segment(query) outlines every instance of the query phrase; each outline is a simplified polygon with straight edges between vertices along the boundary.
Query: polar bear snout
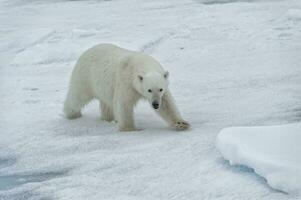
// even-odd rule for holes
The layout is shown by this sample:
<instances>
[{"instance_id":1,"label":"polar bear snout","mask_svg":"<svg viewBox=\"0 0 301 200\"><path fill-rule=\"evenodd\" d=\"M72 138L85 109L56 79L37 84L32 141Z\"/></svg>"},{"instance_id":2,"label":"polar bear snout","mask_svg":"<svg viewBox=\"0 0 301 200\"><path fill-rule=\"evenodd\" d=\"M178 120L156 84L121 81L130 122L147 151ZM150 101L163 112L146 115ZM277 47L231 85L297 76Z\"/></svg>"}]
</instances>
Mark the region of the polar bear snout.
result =
<instances>
[{"instance_id":1,"label":"polar bear snout","mask_svg":"<svg viewBox=\"0 0 301 200\"><path fill-rule=\"evenodd\" d=\"M153 101L152 103L152 107L155 109L158 109L159 107L159 103L157 101Z\"/></svg>"}]
</instances>

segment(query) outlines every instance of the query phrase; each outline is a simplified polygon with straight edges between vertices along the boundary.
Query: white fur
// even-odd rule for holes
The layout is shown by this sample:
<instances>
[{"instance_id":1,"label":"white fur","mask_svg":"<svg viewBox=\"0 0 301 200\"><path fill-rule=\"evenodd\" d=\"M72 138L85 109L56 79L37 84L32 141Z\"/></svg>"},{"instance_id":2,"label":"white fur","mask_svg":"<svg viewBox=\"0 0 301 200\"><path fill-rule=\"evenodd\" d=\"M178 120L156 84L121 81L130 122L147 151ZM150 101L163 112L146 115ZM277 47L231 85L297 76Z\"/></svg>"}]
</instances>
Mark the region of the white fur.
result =
<instances>
[{"instance_id":1,"label":"white fur","mask_svg":"<svg viewBox=\"0 0 301 200\"><path fill-rule=\"evenodd\" d=\"M137 52L126 50L110 44L100 44L86 51L79 59L72 73L69 90L67 96L64 106L64 112L69 119L76 118L81 116L81 109L94 98L100 100L100 111L103 120L110 121L114 120L118 122L119 131L131 131L135 130L133 111L135 105L140 98L145 98L151 103L156 102L160 105L156 111L166 122L177 129L185 129L189 128L189 124L182 119L175 105L168 88L168 72L165 72L159 63L150 56Z\"/></svg>"}]
</instances>

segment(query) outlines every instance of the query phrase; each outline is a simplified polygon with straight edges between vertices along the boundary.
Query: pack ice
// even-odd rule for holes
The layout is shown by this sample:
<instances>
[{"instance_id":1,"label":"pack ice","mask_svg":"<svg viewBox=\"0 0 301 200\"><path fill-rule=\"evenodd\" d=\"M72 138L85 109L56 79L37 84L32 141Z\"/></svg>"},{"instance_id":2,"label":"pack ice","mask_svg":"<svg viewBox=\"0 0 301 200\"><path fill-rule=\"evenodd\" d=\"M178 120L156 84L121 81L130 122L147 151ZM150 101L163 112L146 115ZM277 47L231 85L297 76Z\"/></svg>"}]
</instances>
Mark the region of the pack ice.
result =
<instances>
[{"instance_id":1,"label":"pack ice","mask_svg":"<svg viewBox=\"0 0 301 200\"><path fill-rule=\"evenodd\" d=\"M235 127L223 129L219 134L217 138L217 146L224 158L228 160L231 165L245 165L254 169L255 172L266 179L268 184L273 188L292 194L300 194L301 188L301 123L275 126L257 127Z\"/></svg>"}]
</instances>

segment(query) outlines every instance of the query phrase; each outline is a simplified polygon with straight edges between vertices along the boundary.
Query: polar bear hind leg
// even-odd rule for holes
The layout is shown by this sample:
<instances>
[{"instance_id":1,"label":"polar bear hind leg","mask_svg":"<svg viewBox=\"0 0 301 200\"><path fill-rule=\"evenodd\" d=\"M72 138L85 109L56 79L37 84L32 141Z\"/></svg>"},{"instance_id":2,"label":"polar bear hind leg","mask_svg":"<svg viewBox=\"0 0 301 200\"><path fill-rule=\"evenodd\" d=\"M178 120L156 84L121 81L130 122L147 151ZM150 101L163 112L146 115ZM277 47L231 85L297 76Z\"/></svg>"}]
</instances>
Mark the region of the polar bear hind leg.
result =
<instances>
[{"instance_id":1,"label":"polar bear hind leg","mask_svg":"<svg viewBox=\"0 0 301 200\"><path fill-rule=\"evenodd\" d=\"M110 122L114 120L114 117L112 108L108 106L108 105L101 101L100 102L100 106L99 104L101 117L102 120Z\"/></svg>"},{"instance_id":2,"label":"polar bear hind leg","mask_svg":"<svg viewBox=\"0 0 301 200\"><path fill-rule=\"evenodd\" d=\"M81 117L81 109L93 99L94 98L87 94L86 93L86 92L82 90L75 90L72 88L70 88L68 92L66 100L64 104L64 112L67 118L72 119L76 118Z\"/></svg>"}]
</instances>

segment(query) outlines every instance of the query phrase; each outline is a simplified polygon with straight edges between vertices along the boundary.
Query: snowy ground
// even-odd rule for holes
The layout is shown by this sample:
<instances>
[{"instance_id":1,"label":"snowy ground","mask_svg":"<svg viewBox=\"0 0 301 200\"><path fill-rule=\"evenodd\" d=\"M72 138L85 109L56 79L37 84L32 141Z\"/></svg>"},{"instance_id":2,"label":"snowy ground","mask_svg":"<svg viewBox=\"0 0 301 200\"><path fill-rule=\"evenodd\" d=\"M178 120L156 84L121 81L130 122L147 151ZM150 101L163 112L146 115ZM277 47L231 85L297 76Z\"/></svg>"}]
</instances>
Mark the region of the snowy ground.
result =
<instances>
[{"instance_id":1,"label":"snowy ground","mask_svg":"<svg viewBox=\"0 0 301 200\"><path fill-rule=\"evenodd\" d=\"M91 200L164 199L259 199L268 200L301 199L300 196L291 195L271 189L263 179L246 167L232 167L224 160L215 147L216 134L223 128L230 126L280 124L301 121L301 4L300 0L274 1L213 1L171 0L153 1L149 0L75 1L2 0L0 4L0 190L0 199L47 199L72 200L87 199ZM80 119L69 121L64 118L61 111L71 70L78 56L89 47L100 42L110 42L132 49L141 50L152 55L160 61L170 73L170 86L182 114L193 125L190 132L175 132L167 128L146 103L141 103L136 111L137 124L143 131L131 133L119 133L115 125L100 121L97 103L89 105Z\"/></svg>"}]
</instances>

